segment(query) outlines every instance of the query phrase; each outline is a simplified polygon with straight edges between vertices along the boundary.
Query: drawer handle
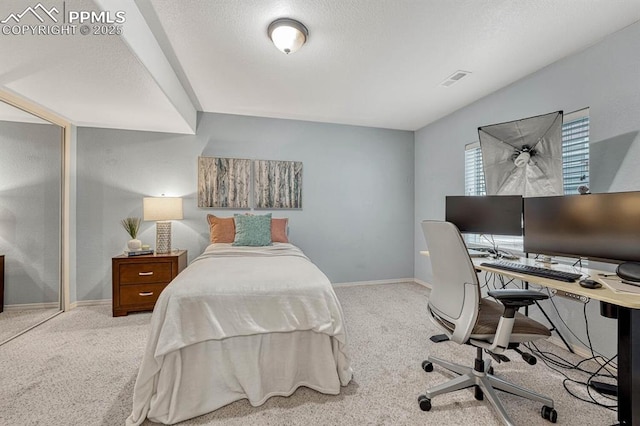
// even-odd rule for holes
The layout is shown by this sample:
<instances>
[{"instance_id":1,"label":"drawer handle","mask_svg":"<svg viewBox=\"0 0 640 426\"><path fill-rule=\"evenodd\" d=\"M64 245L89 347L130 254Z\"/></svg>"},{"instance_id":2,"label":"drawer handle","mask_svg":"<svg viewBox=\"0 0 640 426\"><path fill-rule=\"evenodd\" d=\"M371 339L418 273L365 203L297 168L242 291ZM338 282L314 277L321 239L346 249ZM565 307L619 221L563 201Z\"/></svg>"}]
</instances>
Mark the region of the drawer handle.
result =
<instances>
[{"instance_id":1,"label":"drawer handle","mask_svg":"<svg viewBox=\"0 0 640 426\"><path fill-rule=\"evenodd\" d=\"M154 272L141 272L140 271L139 276L149 276L153 275Z\"/></svg>"},{"instance_id":2,"label":"drawer handle","mask_svg":"<svg viewBox=\"0 0 640 426\"><path fill-rule=\"evenodd\" d=\"M141 292L140 291L139 296L145 297L147 296L151 296L155 293L151 292Z\"/></svg>"}]
</instances>

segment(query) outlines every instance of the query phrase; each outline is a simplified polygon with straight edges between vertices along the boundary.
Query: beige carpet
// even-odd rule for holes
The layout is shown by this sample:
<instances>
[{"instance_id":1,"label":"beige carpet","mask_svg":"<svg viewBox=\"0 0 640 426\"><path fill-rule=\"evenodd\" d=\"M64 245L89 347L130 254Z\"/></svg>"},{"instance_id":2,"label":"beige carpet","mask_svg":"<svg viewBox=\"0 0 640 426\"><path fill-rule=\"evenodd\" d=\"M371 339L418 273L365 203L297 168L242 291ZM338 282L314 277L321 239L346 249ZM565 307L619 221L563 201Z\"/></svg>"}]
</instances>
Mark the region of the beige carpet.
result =
<instances>
[{"instance_id":1,"label":"beige carpet","mask_svg":"<svg viewBox=\"0 0 640 426\"><path fill-rule=\"evenodd\" d=\"M420 363L428 352L444 358L471 363L474 355L474 348L447 343L434 344L427 338L436 331L424 315L428 291L415 283L337 288L346 318L355 373L354 381L338 396L327 396L302 387L289 398L275 397L255 409L245 400L233 403L214 412L182 423L186 425L432 425L498 425L498 420L487 403L475 400L470 389L434 398L431 412L421 412L417 404L417 396L430 386L443 382L452 376L437 368L430 375L421 370ZM150 313L111 318L109 306L77 308L0 347L0 425L122 425L130 410L133 385L145 343ZM559 415L558 424L579 425L605 425L615 423L616 413L575 400L567 394L561 384L561 376L543 365L529 366L514 354L512 363L495 366L497 374L554 398ZM539 416L540 404L499 393L513 419L518 425L549 425ZM567 356L568 352L546 343L545 348Z\"/></svg>"},{"instance_id":2,"label":"beige carpet","mask_svg":"<svg viewBox=\"0 0 640 426\"><path fill-rule=\"evenodd\" d=\"M0 343L20 333L59 312L59 308L45 308L43 309L5 309L0 315Z\"/></svg>"}]
</instances>

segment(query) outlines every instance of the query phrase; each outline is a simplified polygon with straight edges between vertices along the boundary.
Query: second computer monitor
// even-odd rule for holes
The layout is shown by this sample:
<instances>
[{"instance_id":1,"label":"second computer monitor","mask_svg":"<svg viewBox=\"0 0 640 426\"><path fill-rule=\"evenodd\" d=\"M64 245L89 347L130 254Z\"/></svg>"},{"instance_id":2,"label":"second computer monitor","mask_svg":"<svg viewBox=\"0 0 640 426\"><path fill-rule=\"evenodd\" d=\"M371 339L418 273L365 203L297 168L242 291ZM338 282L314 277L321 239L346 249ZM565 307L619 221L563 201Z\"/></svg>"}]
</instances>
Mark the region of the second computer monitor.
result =
<instances>
[{"instance_id":1,"label":"second computer monitor","mask_svg":"<svg viewBox=\"0 0 640 426\"><path fill-rule=\"evenodd\" d=\"M622 192L597 194L526 198L524 204L524 252L571 257L580 257L613 262L633 261L640 262L640 192Z\"/></svg>"},{"instance_id":2,"label":"second computer monitor","mask_svg":"<svg viewBox=\"0 0 640 426\"><path fill-rule=\"evenodd\" d=\"M462 233L471 233L497 235L510 235L517 236L522 235L522 220L523 198L518 195L513 196L446 196L446 221L453 223Z\"/></svg>"}]
</instances>

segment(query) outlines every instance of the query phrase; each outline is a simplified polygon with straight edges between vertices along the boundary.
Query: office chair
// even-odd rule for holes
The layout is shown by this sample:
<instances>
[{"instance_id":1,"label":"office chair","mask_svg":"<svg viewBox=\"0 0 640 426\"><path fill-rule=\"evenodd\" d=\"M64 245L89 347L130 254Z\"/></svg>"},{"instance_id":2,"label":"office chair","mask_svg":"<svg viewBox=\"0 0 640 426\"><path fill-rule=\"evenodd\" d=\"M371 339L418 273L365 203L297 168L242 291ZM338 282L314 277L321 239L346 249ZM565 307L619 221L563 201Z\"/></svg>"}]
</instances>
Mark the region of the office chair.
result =
<instances>
[{"instance_id":1,"label":"office chair","mask_svg":"<svg viewBox=\"0 0 640 426\"><path fill-rule=\"evenodd\" d=\"M519 343L550 337L550 330L543 325L517 312L520 307L531 305L537 300L547 299L547 295L531 290L505 289L489 291L489 295L501 303L482 297L477 274L461 235L455 225L441 221L423 221L422 226L432 266L433 280L427 309L430 319L456 344L469 344L475 347L477 354L473 368L455 364L429 355L421 367L427 372L432 372L434 363L460 375L455 378L428 390L417 398L422 411L430 411L432 398L438 395L475 386L475 398L481 400L485 395L505 425L513 425L495 390L499 390L543 403L541 416L554 423L558 420L552 399L517 386L493 375L491 360L483 360L483 350L498 360L505 350L517 347Z\"/></svg>"}]
</instances>

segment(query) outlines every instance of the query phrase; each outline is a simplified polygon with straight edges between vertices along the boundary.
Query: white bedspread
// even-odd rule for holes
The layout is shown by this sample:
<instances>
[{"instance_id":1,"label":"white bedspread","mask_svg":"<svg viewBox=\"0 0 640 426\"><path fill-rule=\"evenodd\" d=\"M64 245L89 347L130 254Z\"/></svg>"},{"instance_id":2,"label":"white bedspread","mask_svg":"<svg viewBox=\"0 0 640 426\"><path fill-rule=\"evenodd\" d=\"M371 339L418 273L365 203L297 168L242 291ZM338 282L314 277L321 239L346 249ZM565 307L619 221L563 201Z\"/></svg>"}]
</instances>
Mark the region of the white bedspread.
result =
<instances>
[{"instance_id":1,"label":"white bedspread","mask_svg":"<svg viewBox=\"0 0 640 426\"><path fill-rule=\"evenodd\" d=\"M336 383L347 386L352 375L347 347L346 334L341 307L327 277L296 247L290 244L276 243L266 247L234 247L229 244L212 244L161 293L152 316L150 335L134 389L133 410L127 421L127 425L138 425L152 412L154 404L176 412L163 414L154 420L170 422L203 414L179 412L181 408L177 398L207 398L202 389L183 386L182 395L176 395L176 390L159 389L158 382L163 387L167 377L178 376L185 367L169 356L203 342L216 341L242 336L308 331L330 336L331 352L335 361L333 374L337 377ZM263 393L269 395L268 382ZM317 385L322 392L324 385ZM263 371L261 380L266 381ZM177 399L170 402L166 398Z\"/></svg>"}]
</instances>

